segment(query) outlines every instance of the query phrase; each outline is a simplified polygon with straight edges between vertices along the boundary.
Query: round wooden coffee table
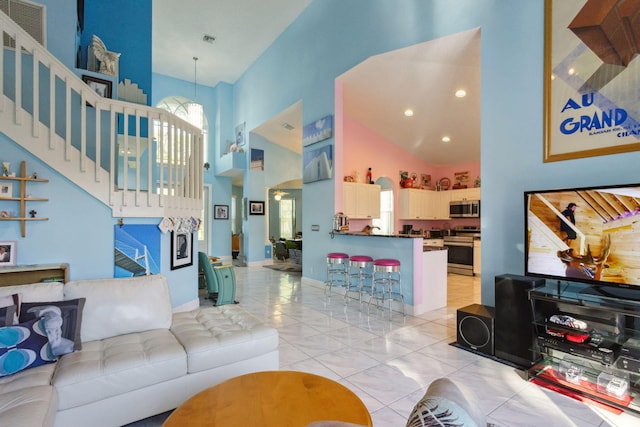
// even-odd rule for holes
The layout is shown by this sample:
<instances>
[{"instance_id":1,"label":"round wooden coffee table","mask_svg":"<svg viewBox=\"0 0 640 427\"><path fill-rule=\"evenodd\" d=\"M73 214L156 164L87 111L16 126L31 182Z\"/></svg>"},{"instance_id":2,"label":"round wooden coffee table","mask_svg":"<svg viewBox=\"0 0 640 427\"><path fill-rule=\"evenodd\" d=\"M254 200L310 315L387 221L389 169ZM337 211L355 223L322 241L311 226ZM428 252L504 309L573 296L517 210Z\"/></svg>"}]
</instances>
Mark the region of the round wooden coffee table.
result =
<instances>
[{"instance_id":1,"label":"round wooden coffee table","mask_svg":"<svg viewBox=\"0 0 640 427\"><path fill-rule=\"evenodd\" d=\"M206 426L303 427L312 422L324 420L336 420L369 426L373 426L369 412L363 403L354 393L344 386L330 379L304 372L290 371L267 371L248 374L230 379L196 394L176 409L165 421L163 427Z\"/></svg>"}]
</instances>

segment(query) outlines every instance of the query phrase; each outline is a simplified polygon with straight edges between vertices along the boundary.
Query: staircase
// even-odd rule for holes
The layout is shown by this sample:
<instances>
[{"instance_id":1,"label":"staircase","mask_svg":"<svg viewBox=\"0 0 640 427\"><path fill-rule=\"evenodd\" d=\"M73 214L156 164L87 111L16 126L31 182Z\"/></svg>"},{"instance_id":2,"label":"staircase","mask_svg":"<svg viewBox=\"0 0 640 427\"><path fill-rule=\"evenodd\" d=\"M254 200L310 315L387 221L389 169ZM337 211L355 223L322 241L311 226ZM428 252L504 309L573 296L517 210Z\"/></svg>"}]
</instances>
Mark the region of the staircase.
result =
<instances>
[{"instance_id":1,"label":"staircase","mask_svg":"<svg viewBox=\"0 0 640 427\"><path fill-rule=\"evenodd\" d=\"M0 33L14 41L15 49L4 47L0 60L0 131L98 200L111 208L113 217L200 217L202 208L203 158L203 137L200 129L163 110L151 107L101 97L5 14L0 11Z\"/></svg>"}]
</instances>

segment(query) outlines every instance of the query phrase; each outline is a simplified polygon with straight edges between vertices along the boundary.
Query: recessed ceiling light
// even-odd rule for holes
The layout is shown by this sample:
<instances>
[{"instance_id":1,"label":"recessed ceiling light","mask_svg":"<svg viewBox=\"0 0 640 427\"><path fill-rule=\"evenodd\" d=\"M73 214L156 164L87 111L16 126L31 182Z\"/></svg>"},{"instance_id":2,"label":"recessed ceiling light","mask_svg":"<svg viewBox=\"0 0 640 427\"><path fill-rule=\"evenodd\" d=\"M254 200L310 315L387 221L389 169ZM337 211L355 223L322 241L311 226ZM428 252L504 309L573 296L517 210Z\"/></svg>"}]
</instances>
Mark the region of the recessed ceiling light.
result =
<instances>
[{"instance_id":1,"label":"recessed ceiling light","mask_svg":"<svg viewBox=\"0 0 640 427\"><path fill-rule=\"evenodd\" d=\"M462 98L466 96L466 91L462 89L460 89L455 92L455 96L459 98Z\"/></svg>"},{"instance_id":2,"label":"recessed ceiling light","mask_svg":"<svg viewBox=\"0 0 640 427\"><path fill-rule=\"evenodd\" d=\"M404 115L407 117L410 117L414 115L414 111L411 109L407 109L404 111Z\"/></svg>"},{"instance_id":3,"label":"recessed ceiling light","mask_svg":"<svg viewBox=\"0 0 640 427\"><path fill-rule=\"evenodd\" d=\"M450 137L446 136L445 136L442 138L442 142L446 142L444 143L450 142Z\"/></svg>"},{"instance_id":4,"label":"recessed ceiling light","mask_svg":"<svg viewBox=\"0 0 640 427\"><path fill-rule=\"evenodd\" d=\"M568 71L568 74L571 75L575 74L575 70L574 68L570 68Z\"/></svg>"}]
</instances>

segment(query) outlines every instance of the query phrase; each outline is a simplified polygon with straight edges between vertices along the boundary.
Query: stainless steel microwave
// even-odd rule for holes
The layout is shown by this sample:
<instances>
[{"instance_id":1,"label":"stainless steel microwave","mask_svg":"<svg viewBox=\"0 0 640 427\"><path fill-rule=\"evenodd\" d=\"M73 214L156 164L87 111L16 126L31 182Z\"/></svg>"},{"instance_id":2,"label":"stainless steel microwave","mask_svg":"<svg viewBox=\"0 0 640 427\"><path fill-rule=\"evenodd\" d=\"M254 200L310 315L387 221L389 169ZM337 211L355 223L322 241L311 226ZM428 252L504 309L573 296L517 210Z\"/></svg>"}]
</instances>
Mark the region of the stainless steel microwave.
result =
<instances>
[{"instance_id":1,"label":"stainless steel microwave","mask_svg":"<svg viewBox=\"0 0 640 427\"><path fill-rule=\"evenodd\" d=\"M461 201L450 201L449 214L450 218L471 218L480 217L480 200L463 200Z\"/></svg>"}]
</instances>

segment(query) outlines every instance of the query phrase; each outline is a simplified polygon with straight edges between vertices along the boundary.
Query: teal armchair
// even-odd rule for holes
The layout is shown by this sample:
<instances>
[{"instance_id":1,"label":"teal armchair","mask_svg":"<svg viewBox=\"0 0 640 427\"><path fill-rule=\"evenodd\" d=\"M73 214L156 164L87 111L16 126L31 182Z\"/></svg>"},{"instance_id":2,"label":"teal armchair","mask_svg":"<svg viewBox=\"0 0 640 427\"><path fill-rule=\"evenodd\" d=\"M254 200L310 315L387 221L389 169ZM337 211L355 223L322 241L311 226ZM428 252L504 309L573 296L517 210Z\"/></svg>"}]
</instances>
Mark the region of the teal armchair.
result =
<instances>
[{"instance_id":1,"label":"teal armchair","mask_svg":"<svg viewBox=\"0 0 640 427\"><path fill-rule=\"evenodd\" d=\"M236 286L234 268L232 265L213 265L206 254L203 252L198 252L198 268L204 279L208 293L208 296L216 306L227 304L236 303L235 297Z\"/></svg>"}]
</instances>

